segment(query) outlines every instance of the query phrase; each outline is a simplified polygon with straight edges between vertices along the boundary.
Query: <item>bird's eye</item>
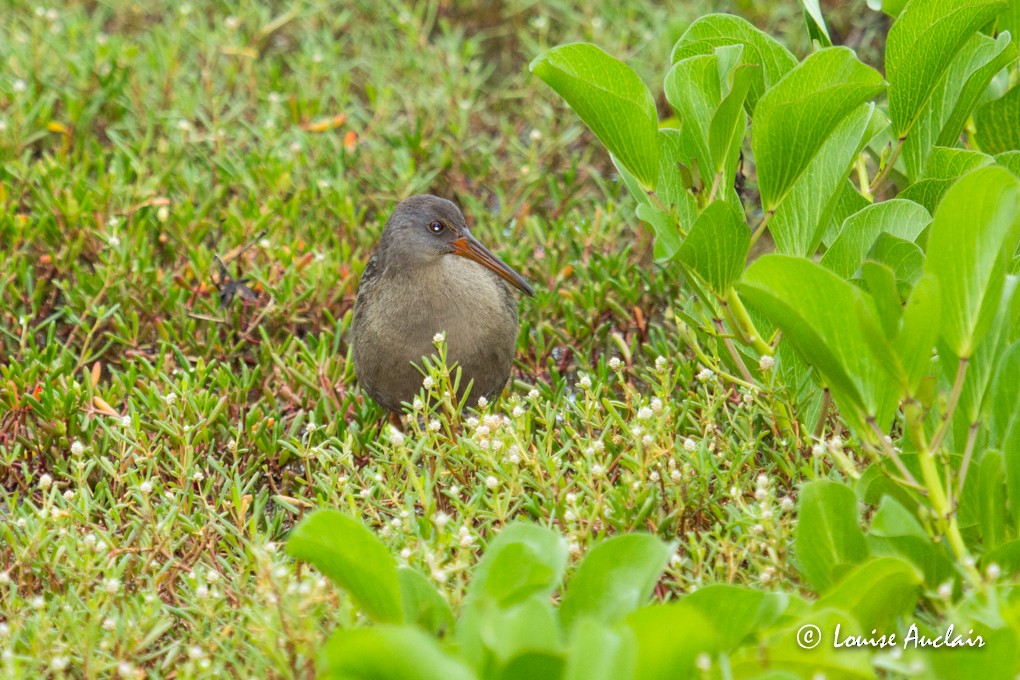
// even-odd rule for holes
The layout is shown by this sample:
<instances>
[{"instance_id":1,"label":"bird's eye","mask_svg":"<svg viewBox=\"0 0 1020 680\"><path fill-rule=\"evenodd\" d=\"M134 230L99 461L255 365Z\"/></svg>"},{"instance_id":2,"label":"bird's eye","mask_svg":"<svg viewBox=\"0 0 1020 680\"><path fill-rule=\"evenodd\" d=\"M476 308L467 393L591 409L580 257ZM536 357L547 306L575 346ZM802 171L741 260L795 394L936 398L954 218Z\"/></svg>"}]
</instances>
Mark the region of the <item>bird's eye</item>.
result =
<instances>
[{"instance_id":1,"label":"bird's eye","mask_svg":"<svg viewBox=\"0 0 1020 680\"><path fill-rule=\"evenodd\" d=\"M446 227L439 221L434 221L430 223L429 228L432 233L437 234L441 233Z\"/></svg>"}]
</instances>

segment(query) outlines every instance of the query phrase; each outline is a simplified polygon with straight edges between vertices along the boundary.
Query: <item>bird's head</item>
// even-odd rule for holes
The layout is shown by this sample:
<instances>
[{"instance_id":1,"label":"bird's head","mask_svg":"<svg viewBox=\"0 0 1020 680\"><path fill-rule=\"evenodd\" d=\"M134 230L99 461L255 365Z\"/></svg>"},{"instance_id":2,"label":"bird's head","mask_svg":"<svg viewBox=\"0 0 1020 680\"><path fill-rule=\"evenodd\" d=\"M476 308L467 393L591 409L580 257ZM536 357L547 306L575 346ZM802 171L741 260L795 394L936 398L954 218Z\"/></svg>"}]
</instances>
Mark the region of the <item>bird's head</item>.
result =
<instances>
[{"instance_id":1,"label":"bird's head","mask_svg":"<svg viewBox=\"0 0 1020 680\"><path fill-rule=\"evenodd\" d=\"M394 211L385 225L379 247L386 250L387 257L392 256L405 267L425 266L447 256L461 256L478 263L492 271L521 291L533 297L534 292L524 278L492 253L473 237L459 208L451 201L431 195L415 195L401 202Z\"/></svg>"}]
</instances>

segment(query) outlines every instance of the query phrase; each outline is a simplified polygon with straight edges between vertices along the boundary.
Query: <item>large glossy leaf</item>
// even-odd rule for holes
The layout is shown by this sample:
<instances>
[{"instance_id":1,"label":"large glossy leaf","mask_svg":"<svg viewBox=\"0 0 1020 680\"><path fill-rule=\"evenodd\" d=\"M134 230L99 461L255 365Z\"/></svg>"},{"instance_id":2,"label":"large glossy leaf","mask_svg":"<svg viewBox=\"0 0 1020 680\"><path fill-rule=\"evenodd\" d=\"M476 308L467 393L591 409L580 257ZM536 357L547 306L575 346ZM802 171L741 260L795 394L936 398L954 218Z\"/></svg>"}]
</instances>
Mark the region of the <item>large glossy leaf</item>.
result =
<instances>
[{"instance_id":1,"label":"large glossy leaf","mask_svg":"<svg viewBox=\"0 0 1020 680\"><path fill-rule=\"evenodd\" d=\"M511 524L504 528L488 547L484 556L475 569L468 591L468 598L489 598L501 606L507 606L523 600L537 593L549 594L558 584L567 563L567 546L562 536L551 529L521 522Z\"/></svg>"},{"instance_id":2,"label":"large glossy leaf","mask_svg":"<svg viewBox=\"0 0 1020 680\"><path fill-rule=\"evenodd\" d=\"M716 584L701 588L683 599L686 604L695 608L712 623L721 636L721 648L729 650L736 649L751 634L767 627L783 615L789 605L789 596L783 593L769 593L726 584Z\"/></svg>"},{"instance_id":3,"label":"large glossy leaf","mask_svg":"<svg viewBox=\"0 0 1020 680\"><path fill-rule=\"evenodd\" d=\"M744 47L744 62L761 68L752 80L747 99L749 111L753 111L757 102L767 89L771 87L796 66L797 60L784 46L739 16L728 14L713 14L699 18L691 24L674 46L670 59L674 63L695 55L712 54L719 46L740 45Z\"/></svg>"},{"instance_id":4,"label":"large glossy leaf","mask_svg":"<svg viewBox=\"0 0 1020 680\"><path fill-rule=\"evenodd\" d=\"M775 211L826 140L842 121L883 90L885 84L880 74L860 62L851 50L841 47L823 49L813 54L791 71L761 98L756 109L753 123L752 146L757 166L759 184L764 210Z\"/></svg>"},{"instance_id":5,"label":"large glossy leaf","mask_svg":"<svg viewBox=\"0 0 1020 680\"><path fill-rule=\"evenodd\" d=\"M678 253L679 259L704 280L718 293L725 295L742 272L750 243L750 231L743 219L743 215L727 203L716 201L708 206L699 217L680 247Z\"/></svg>"},{"instance_id":6,"label":"large glossy leaf","mask_svg":"<svg viewBox=\"0 0 1020 680\"><path fill-rule=\"evenodd\" d=\"M802 487L798 502L799 516L795 539L796 561L799 570L808 582L820 593L824 593L855 565L863 562L867 555L867 548L863 532L859 525L856 497L852 489L840 483L826 480L819 480L807 484Z\"/></svg>"},{"instance_id":7,"label":"large glossy leaf","mask_svg":"<svg viewBox=\"0 0 1020 680\"><path fill-rule=\"evenodd\" d=\"M875 629L881 630L892 628L898 618L912 612L919 596L922 579L921 572L910 563L897 557L877 557L854 567L837 583L830 588L814 605L820 609L833 608L849 612L855 617L864 631Z\"/></svg>"},{"instance_id":8,"label":"large glossy leaf","mask_svg":"<svg viewBox=\"0 0 1020 680\"><path fill-rule=\"evenodd\" d=\"M822 265L844 278L852 278L881 233L887 233L913 242L931 221L931 217L925 208L914 202L901 199L894 199L870 205L846 219L836 238L821 259Z\"/></svg>"},{"instance_id":9,"label":"large glossy leaf","mask_svg":"<svg viewBox=\"0 0 1020 680\"><path fill-rule=\"evenodd\" d=\"M417 571L408 567L399 567L398 572L404 619L407 623L416 624L429 633L439 635L452 631L454 624L454 619L450 606L427 578Z\"/></svg>"},{"instance_id":10,"label":"large glossy leaf","mask_svg":"<svg viewBox=\"0 0 1020 680\"><path fill-rule=\"evenodd\" d=\"M1020 523L1020 392L1017 388L1020 383L1020 342L1015 342L1005 351L996 371L991 389L990 434L993 445L997 444L1004 455L1007 486L1007 495L1014 518Z\"/></svg>"},{"instance_id":11,"label":"large glossy leaf","mask_svg":"<svg viewBox=\"0 0 1020 680\"><path fill-rule=\"evenodd\" d=\"M1015 86L1003 96L987 103L978 108L975 113L976 138L981 148L988 153L995 154L1008 151L1020 150L1020 86Z\"/></svg>"},{"instance_id":12,"label":"large glossy leaf","mask_svg":"<svg viewBox=\"0 0 1020 680\"><path fill-rule=\"evenodd\" d=\"M909 512L902 504L891 496L884 496L871 522L866 538L870 554L877 556L886 556L895 555L908 560L915 566L924 572L926 584L931 588L936 588L956 574L952 560L948 557L943 543L935 544L916 517Z\"/></svg>"},{"instance_id":13,"label":"large glossy leaf","mask_svg":"<svg viewBox=\"0 0 1020 680\"><path fill-rule=\"evenodd\" d=\"M575 111L611 153L627 167L646 189L655 190L658 176L658 117L653 97L646 86L631 68L594 45L582 42L555 47L536 58L530 65L531 71L553 88Z\"/></svg>"},{"instance_id":14,"label":"large glossy leaf","mask_svg":"<svg viewBox=\"0 0 1020 680\"><path fill-rule=\"evenodd\" d=\"M646 603L673 550L672 546L649 534L632 533L613 537L599 543L588 552L570 581L560 607L560 619L568 632L580 617L590 617L608 624L614 623Z\"/></svg>"},{"instance_id":15,"label":"large glossy leaf","mask_svg":"<svg viewBox=\"0 0 1020 680\"><path fill-rule=\"evenodd\" d=\"M638 646L637 665L635 677L644 680L670 680L693 677L698 656L704 653L711 654L721 649L720 644L722 639L710 621L701 614L699 610L682 601L645 607L628 616L626 622L635 635Z\"/></svg>"},{"instance_id":16,"label":"large glossy leaf","mask_svg":"<svg viewBox=\"0 0 1020 680\"><path fill-rule=\"evenodd\" d=\"M481 605L479 624L480 637L484 645L494 653L500 665L505 665L516 657L531 653L562 655L564 650L561 630L550 600L541 596L535 596L508 607L501 607L490 601Z\"/></svg>"},{"instance_id":17,"label":"large glossy leaf","mask_svg":"<svg viewBox=\"0 0 1020 680\"><path fill-rule=\"evenodd\" d=\"M398 623L404 621L396 562L390 553L374 534L359 521L334 510L320 510L309 515L295 527L287 541L287 553L314 566L336 584L345 589L364 612L378 623Z\"/></svg>"},{"instance_id":18,"label":"large glossy leaf","mask_svg":"<svg viewBox=\"0 0 1020 680\"><path fill-rule=\"evenodd\" d=\"M637 643L634 633L629 627L621 626L611 627L590 618L581 618L575 624L566 666L563 676L564 680L629 680L633 678L637 662Z\"/></svg>"},{"instance_id":19,"label":"large glossy leaf","mask_svg":"<svg viewBox=\"0 0 1020 680\"><path fill-rule=\"evenodd\" d=\"M978 29L1006 7L1005 0L913 0L905 8L889 31L886 43L886 76L889 82L889 113L898 136L903 139L918 120L955 56Z\"/></svg>"},{"instance_id":20,"label":"large glossy leaf","mask_svg":"<svg viewBox=\"0 0 1020 680\"><path fill-rule=\"evenodd\" d=\"M875 308L866 292L807 259L770 254L761 258L749 267L737 286L742 295L776 325L804 359L817 369L845 418L859 431L867 429L867 418L874 418L883 429L889 425L899 396L897 386L890 378L896 378L885 355L876 355L857 325L868 320L867 327L877 329L881 327Z\"/></svg>"},{"instance_id":21,"label":"large glossy leaf","mask_svg":"<svg viewBox=\"0 0 1020 680\"><path fill-rule=\"evenodd\" d=\"M377 626L337 631L320 651L318 663L318 677L326 679L349 680L473 680L476 676L459 661L447 655L440 647L437 641L418 629L408 626Z\"/></svg>"},{"instance_id":22,"label":"large glossy leaf","mask_svg":"<svg viewBox=\"0 0 1020 680\"><path fill-rule=\"evenodd\" d=\"M983 337L999 304L1006 269L1020 237L1020 181L1003 168L993 166L976 170L964 176L948 190L934 216L930 230L925 270L939 281L941 308L940 335L957 357L969 357Z\"/></svg>"},{"instance_id":23,"label":"large glossy leaf","mask_svg":"<svg viewBox=\"0 0 1020 680\"><path fill-rule=\"evenodd\" d=\"M932 364L932 350L937 339L939 327L935 320L939 318L941 306L937 279L929 274L922 277L911 293L903 313L900 333L894 341L894 347L898 356L906 391L912 396L916 396L922 381L929 372Z\"/></svg>"},{"instance_id":24,"label":"large glossy leaf","mask_svg":"<svg viewBox=\"0 0 1020 680\"><path fill-rule=\"evenodd\" d=\"M922 109L917 121L905 139L901 154L908 178L915 181L925 168L930 152L935 146L950 147L956 146L964 124L995 74L1016 58L1016 48L1007 35L995 40L978 32L966 41L947 69L946 74L933 89L930 100Z\"/></svg>"}]
</instances>

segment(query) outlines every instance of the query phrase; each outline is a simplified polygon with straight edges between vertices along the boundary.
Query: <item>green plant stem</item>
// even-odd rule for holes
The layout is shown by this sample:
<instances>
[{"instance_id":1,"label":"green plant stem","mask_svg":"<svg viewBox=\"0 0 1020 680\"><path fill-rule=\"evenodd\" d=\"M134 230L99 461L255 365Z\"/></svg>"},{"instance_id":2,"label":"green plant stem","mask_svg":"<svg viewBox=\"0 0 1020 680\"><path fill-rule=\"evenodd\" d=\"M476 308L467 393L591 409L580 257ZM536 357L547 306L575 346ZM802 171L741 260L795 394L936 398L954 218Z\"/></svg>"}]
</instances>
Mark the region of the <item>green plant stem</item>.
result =
<instances>
[{"instance_id":1,"label":"green plant stem","mask_svg":"<svg viewBox=\"0 0 1020 680\"><path fill-rule=\"evenodd\" d=\"M821 441L831 402L831 394L827 387L825 388L823 394L823 401L818 420L811 437L816 440Z\"/></svg>"},{"instance_id":2,"label":"green plant stem","mask_svg":"<svg viewBox=\"0 0 1020 680\"><path fill-rule=\"evenodd\" d=\"M873 418L869 418L868 422L876 436L878 445L893 462L903 477L904 482L918 490L924 491L925 489L916 479L902 461L892 444L887 440L885 435L879 427L877 423Z\"/></svg>"},{"instance_id":3,"label":"green plant stem","mask_svg":"<svg viewBox=\"0 0 1020 680\"><path fill-rule=\"evenodd\" d=\"M960 531L956 516L951 507L936 462L933 450L925 440L922 409L917 402L912 401L904 405L905 424L908 434L917 446L917 454L930 505L935 514L939 531L945 534L947 540L957 559L961 563L966 575L976 585L981 584L981 578L974 565Z\"/></svg>"},{"instance_id":4,"label":"green plant stem","mask_svg":"<svg viewBox=\"0 0 1020 680\"><path fill-rule=\"evenodd\" d=\"M894 166L902 149L906 137L903 137L898 139L893 151L885 166L874 179L867 189L867 193L873 196L876 191L887 178Z\"/></svg>"},{"instance_id":5,"label":"green plant stem","mask_svg":"<svg viewBox=\"0 0 1020 680\"><path fill-rule=\"evenodd\" d=\"M979 423L972 423L969 429L968 436L961 465L955 496L952 500L952 506L955 510L962 495L969 468L978 431L978 427Z\"/></svg>"},{"instance_id":6,"label":"green plant stem","mask_svg":"<svg viewBox=\"0 0 1020 680\"><path fill-rule=\"evenodd\" d=\"M723 337L724 342L730 355L745 381L750 384L753 384L754 380L735 347L731 338L727 337ZM720 334L725 334L725 329L721 319L713 319L716 327Z\"/></svg>"},{"instance_id":7,"label":"green plant stem","mask_svg":"<svg viewBox=\"0 0 1020 680\"><path fill-rule=\"evenodd\" d=\"M931 441L931 450L936 451L940 448L952 422L956 407L957 407L964 382L969 362L968 358L962 357L959 361L958 367L953 386L942 422Z\"/></svg>"},{"instance_id":8,"label":"green plant stem","mask_svg":"<svg viewBox=\"0 0 1020 680\"><path fill-rule=\"evenodd\" d=\"M735 290L731 288L724 299L720 300L724 313L732 315L732 319L735 325L735 330L739 329L740 335L747 340L748 344L761 354L773 355L774 349L762 339L743 304Z\"/></svg>"},{"instance_id":9,"label":"green plant stem","mask_svg":"<svg viewBox=\"0 0 1020 680\"><path fill-rule=\"evenodd\" d=\"M768 210L765 214L752 236L750 242L750 246L752 246L757 242L764 232L770 220L774 214L775 210Z\"/></svg>"}]
</instances>

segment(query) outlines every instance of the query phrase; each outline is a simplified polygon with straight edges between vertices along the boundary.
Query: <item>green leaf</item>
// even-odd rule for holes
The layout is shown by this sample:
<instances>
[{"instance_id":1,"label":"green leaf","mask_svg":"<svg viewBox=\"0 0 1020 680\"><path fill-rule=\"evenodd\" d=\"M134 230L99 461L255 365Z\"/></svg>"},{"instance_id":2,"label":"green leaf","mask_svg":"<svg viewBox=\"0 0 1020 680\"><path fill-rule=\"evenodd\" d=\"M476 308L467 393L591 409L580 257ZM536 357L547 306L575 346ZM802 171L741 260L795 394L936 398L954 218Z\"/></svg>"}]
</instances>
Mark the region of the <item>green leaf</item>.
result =
<instances>
[{"instance_id":1,"label":"green leaf","mask_svg":"<svg viewBox=\"0 0 1020 680\"><path fill-rule=\"evenodd\" d=\"M657 263L665 262L673 258L681 247L682 239L677 223L671 215L648 203L640 203L635 210L637 217L652 227L655 238L653 249L653 255Z\"/></svg>"},{"instance_id":2,"label":"green leaf","mask_svg":"<svg viewBox=\"0 0 1020 680\"><path fill-rule=\"evenodd\" d=\"M569 631L579 618L587 616L611 625L646 603L674 548L653 535L635 533L616 536L599 543L584 557L568 586L560 607L560 616L564 629Z\"/></svg>"},{"instance_id":3,"label":"green leaf","mask_svg":"<svg viewBox=\"0 0 1020 680\"><path fill-rule=\"evenodd\" d=\"M564 662L562 656L538 652L532 652L523 654L511 660L492 675L493 680L518 680L525 677L531 680L558 680L562 677Z\"/></svg>"},{"instance_id":4,"label":"green leaf","mask_svg":"<svg viewBox=\"0 0 1020 680\"><path fill-rule=\"evenodd\" d=\"M660 167L656 195L659 200L683 226L686 232L697 218L698 208L695 200L689 190L692 181L687 164L689 159L683 150L682 136L678 129L659 129L659 153ZM647 194L641 190L640 202L652 203Z\"/></svg>"},{"instance_id":5,"label":"green leaf","mask_svg":"<svg viewBox=\"0 0 1020 680\"><path fill-rule=\"evenodd\" d=\"M346 629L337 631L320 651L318 659L318 676L325 679L350 680L473 680L476 676L459 661L447 655L435 640L418 629L407 626L376 626L369 628Z\"/></svg>"},{"instance_id":6,"label":"green leaf","mask_svg":"<svg viewBox=\"0 0 1020 680\"><path fill-rule=\"evenodd\" d=\"M774 212L825 141L842 121L883 90L885 84L880 74L860 62L851 50L843 47L822 49L811 55L789 73L762 97L757 106L753 123L752 147L757 166L763 209Z\"/></svg>"},{"instance_id":7,"label":"green leaf","mask_svg":"<svg viewBox=\"0 0 1020 680\"><path fill-rule=\"evenodd\" d=\"M1020 181L1002 168L993 166L976 170L964 176L948 190L934 216L930 231L925 269L940 282L941 312L940 335L957 357L970 357L988 329L990 317L998 307L1004 281L1005 269L1016 249L1020 230Z\"/></svg>"},{"instance_id":8,"label":"green leaf","mask_svg":"<svg viewBox=\"0 0 1020 680\"><path fill-rule=\"evenodd\" d=\"M781 255L767 255L760 258L746 270L737 287L742 296L771 320L806 361L817 369L842 414L856 430L870 429L866 420L873 417L883 430L890 424L899 395L885 354L877 357L857 327L858 319L870 322L868 327L881 328L873 303L865 292L809 260Z\"/></svg>"},{"instance_id":9,"label":"green leaf","mask_svg":"<svg viewBox=\"0 0 1020 680\"><path fill-rule=\"evenodd\" d=\"M537 593L548 594L558 585L567 563L567 546L562 536L553 530L528 523L518 522L509 525L502 530L487 548L484 556L475 569L473 577L468 589L468 599L489 598L501 606L507 606L524 600Z\"/></svg>"},{"instance_id":10,"label":"green leaf","mask_svg":"<svg viewBox=\"0 0 1020 680\"><path fill-rule=\"evenodd\" d=\"M658 176L658 118L654 100L647 87L631 68L594 45L585 43L575 43L556 47L535 58L529 69L556 91L575 111L610 152L626 166L647 190L655 190Z\"/></svg>"},{"instance_id":11,"label":"green leaf","mask_svg":"<svg viewBox=\"0 0 1020 680\"><path fill-rule=\"evenodd\" d=\"M749 113L753 112L757 102L765 92L797 65L797 60L784 46L739 16L728 14L712 14L700 18L691 24L674 46L670 62L675 63L692 56L713 53L717 47L729 45L742 45L744 49L743 59L745 63L759 65L760 71L753 77L747 99Z\"/></svg>"},{"instance_id":12,"label":"green leaf","mask_svg":"<svg viewBox=\"0 0 1020 680\"><path fill-rule=\"evenodd\" d=\"M772 624L785 612L789 604L789 596L783 593L769 593L726 584L716 584L701 588L682 599L686 604L695 608L712 623L721 636L720 647L725 650L735 650L754 633Z\"/></svg>"},{"instance_id":13,"label":"green leaf","mask_svg":"<svg viewBox=\"0 0 1020 680\"><path fill-rule=\"evenodd\" d=\"M821 47L830 47L832 44L818 0L801 0L801 4L803 8L805 20L810 38L818 43Z\"/></svg>"},{"instance_id":14,"label":"green leaf","mask_svg":"<svg viewBox=\"0 0 1020 680\"><path fill-rule=\"evenodd\" d=\"M895 275L895 280L900 286L900 291L908 291L920 278L923 272L924 252L915 242L884 233L879 235L868 254L868 260L886 265Z\"/></svg>"},{"instance_id":15,"label":"green leaf","mask_svg":"<svg viewBox=\"0 0 1020 680\"><path fill-rule=\"evenodd\" d=\"M975 113L976 140L982 149L988 153L995 154L1008 151L1020 150L1020 100L1020 86L1014 86L1004 96L989 102L978 108Z\"/></svg>"},{"instance_id":16,"label":"green leaf","mask_svg":"<svg viewBox=\"0 0 1020 680\"><path fill-rule=\"evenodd\" d=\"M970 474L976 474L978 487L977 497L978 501L978 518L983 543L986 550L991 550L1003 543L1006 537L1006 496L1003 482L1005 475L1005 463L1002 453L994 448L984 453L977 470L973 470Z\"/></svg>"},{"instance_id":17,"label":"green leaf","mask_svg":"<svg viewBox=\"0 0 1020 680\"><path fill-rule=\"evenodd\" d=\"M1020 382L1020 342L1015 342L1004 353L995 374L991 389L989 429L991 444L998 445L1004 454L1007 495L1011 511L1015 519L1014 528L1020 521L1020 390L1016 389Z\"/></svg>"},{"instance_id":18,"label":"green leaf","mask_svg":"<svg viewBox=\"0 0 1020 680\"><path fill-rule=\"evenodd\" d=\"M681 601L672 603L647 606L631 614L626 621L636 638L638 646L636 673L634 677L643 680L672 680L694 676L696 658L703 653L711 654L721 649L721 637L710 621L701 614L699 610Z\"/></svg>"},{"instance_id":19,"label":"green leaf","mask_svg":"<svg viewBox=\"0 0 1020 680\"><path fill-rule=\"evenodd\" d=\"M955 56L980 27L987 23L1006 7L1004 0L912 0L889 30L886 43L886 75L889 82L889 113L898 137L904 138L918 120Z\"/></svg>"},{"instance_id":20,"label":"green leaf","mask_svg":"<svg viewBox=\"0 0 1020 680\"><path fill-rule=\"evenodd\" d=\"M709 127L709 144L714 170L728 180L719 186L719 191L726 191L732 183L732 173L729 169L735 166L738 159L747 125L747 119L743 105L755 72L753 66L744 64L736 67L732 70L732 86L714 112Z\"/></svg>"},{"instance_id":21,"label":"green leaf","mask_svg":"<svg viewBox=\"0 0 1020 680\"><path fill-rule=\"evenodd\" d=\"M1012 680L1016 676L1017 634L1011 629L1006 627L990 630L983 626L980 632L984 647L961 647L952 649L950 653L934 655L930 658L929 676L937 680L972 680L976 678L983 680ZM962 625L956 626L957 634L961 634L971 627ZM944 631L936 631L935 635L944 634Z\"/></svg>"},{"instance_id":22,"label":"green leaf","mask_svg":"<svg viewBox=\"0 0 1020 680\"><path fill-rule=\"evenodd\" d=\"M896 278L892 269L883 264L868 260L862 266L863 279L875 304L884 338L890 340L896 337L902 311L896 285Z\"/></svg>"},{"instance_id":23,"label":"green leaf","mask_svg":"<svg viewBox=\"0 0 1020 680\"><path fill-rule=\"evenodd\" d=\"M479 632L483 644L495 654L500 664L506 665L516 657L531 653L562 655L563 647L561 632L551 603L547 597L536 595L509 607L501 607L490 601L481 605Z\"/></svg>"},{"instance_id":24,"label":"green leaf","mask_svg":"<svg viewBox=\"0 0 1020 680\"><path fill-rule=\"evenodd\" d=\"M1020 178L1020 151L1011 151L999 154L995 156L995 162L1009 170L1016 177Z\"/></svg>"},{"instance_id":25,"label":"green leaf","mask_svg":"<svg viewBox=\"0 0 1020 680\"><path fill-rule=\"evenodd\" d=\"M947 68L946 74L933 89L931 97L904 142L902 153L907 176L911 180L917 179L925 168L930 153L935 146L952 147L957 145L962 130L975 105L996 73L1016 58L1016 49L1007 36L1001 36L996 40L979 33L972 36L963 46Z\"/></svg>"},{"instance_id":26,"label":"green leaf","mask_svg":"<svg viewBox=\"0 0 1020 680\"><path fill-rule=\"evenodd\" d=\"M414 569L407 567L399 567L398 575L405 622L417 625L427 632L436 635L441 635L454 629L454 619L450 606L426 577Z\"/></svg>"},{"instance_id":27,"label":"green leaf","mask_svg":"<svg viewBox=\"0 0 1020 680\"><path fill-rule=\"evenodd\" d=\"M814 605L818 609L837 609L849 612L859 622L861 629L867 631L889 629L895 624L896 619L913 611L919 596L922 579L921 574L912 564L897 557L877 557L852 568L841 580L830 588Z\"/></svg>"},{"instance_id":28,"label":"green leaf","mask_svg":"<svg viewBox=\"0 0 1020 680\"><path fill-rule=\"evenodd\" d=\"M929 274L923 276L912 291L902 316L901 330L894 344L904 374L906 391L910 395L916 397L922 381L929 373L932 363L932 352L938 333L939 325L933 321L939 318L940 310L939 284L936 278Z\"/></svg>"},{"instance_id":29,"label":"green leaf","mask_svg":"<svg viewBox=\"0 0 1020 680\"><path fill-rule=\"evenodd\" d=\"M947 554L943 544L934 544L922 525L900 502L890 496L884 496L871 522L866 538L869 552L876 556L888 556L895 555L906 559L924 572L926 585L931 588L936 588L947 580L956 577L955 568L952 561Z\"/></svg>"},{"instance_id":30,"label":"green leaf","mask_svg":"<svg viewBox=\"0 0 1020 680\"><path fill-rule=\"evenodd\" d=\"M680 247L678 254L680 260L705 281L720 295L725 295L742 272L750 243L750 232L740 213L729 204L717 201L708 206L698 218L690 232Z\"/></svg>"},{"instance_id":31,"label":"green leaf","mask_svg":"<svg viewBox=\"0 0 1020 680\"><path fill-rule=\"evenodd\" d=\"M824 593L854 565L861 563L867 556L867 548L863 532L859 525L856 497L852 489L840 483L826 480L819 480L807 484L802 487L799 499L799 520L796 528L795 545L797 565L802 575L819 593Z\"/></svg>"},{"instance_id":32,"label":"green leaf","mask_svg":"<svg viewBox=\"0 0 1020 680\"><path fill-rule=\"evenodd\" d=\"M287 541L287 554L310 563L336 584L345 589L361 609L377 623L399 623L403 621L400 587L395 559L374 534L359 521L334 510L319 510L307 516L295 527Z\"/></svg>"},{"instance_id":33,"label":"green leaf","mask_svg":"<svg viewBox=\"0 0 1020 680\"><path fill-rule=\"evenodd\" d=\"M843 278L849 278L855 274L881 233L886 233L914 242L931 220L930 214L921 206L914 202L901 199L894 199L869 205L845 220L836 238L821 259L821 264Z\"/></svg>"},{"instance_id":34,"label":"green leaf","mask_svg":"<svg viewBox=\"0 0 1020 680\"><path fill-rule=\"evenodd\" d=\"M637 663L637 642L633 631L627 627L610 627L591 618L580 618L575 623L565 671L563 676L564 680L629 680L634 677L634 673Z\"/></svg>"}]
</instances>

